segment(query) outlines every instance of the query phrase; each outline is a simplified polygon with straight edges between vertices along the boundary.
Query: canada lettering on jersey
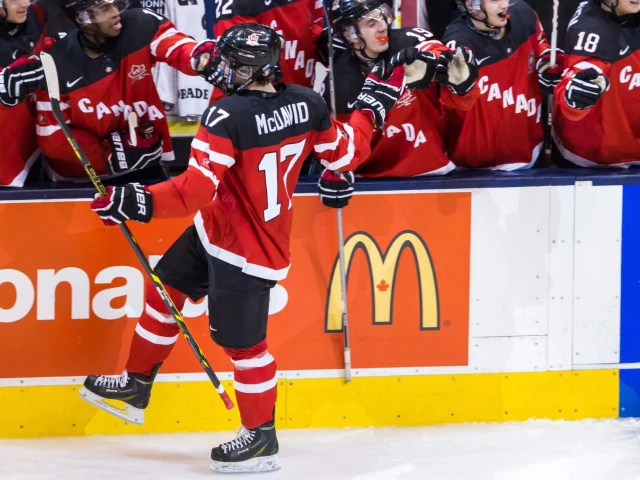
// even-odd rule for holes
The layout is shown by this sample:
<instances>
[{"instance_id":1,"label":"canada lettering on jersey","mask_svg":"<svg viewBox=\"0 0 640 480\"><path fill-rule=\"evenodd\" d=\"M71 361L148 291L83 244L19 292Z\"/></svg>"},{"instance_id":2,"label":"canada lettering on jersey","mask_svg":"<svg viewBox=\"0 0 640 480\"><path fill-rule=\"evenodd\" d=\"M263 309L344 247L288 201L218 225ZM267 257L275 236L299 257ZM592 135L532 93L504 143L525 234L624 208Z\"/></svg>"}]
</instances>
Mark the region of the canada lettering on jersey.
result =
<instances>
[{"instance_id":1,"label":"canada lettering on jersey","mask_svg":"<svg viewBox=\"0 0 640 480\"><path fill-rule=\"evenodd\" d=\"M515 114L521 114L526 113L529 118L538 114L537 122L540 122L541 108L541 104L534 98L528 98L523 94L519 94L514 98L513 86L505 90L501 90L498 83L490 83L489 76L483 76L478 83L481 94L487 95L487 102L502 100L503 108L505 109L515 105Z\"/></svg>"},{"instance_id":2,"label":"canada lettering on jersey","mask_svg":"<svg viewBox=\"0 0 640 480\"><path fill-rule=\"evenodd\" d=\"M285 60L295 59L294 70L295 71L305 68L305 78L311 78L315 69L315 59L311 58L305 62L305 51L303 50L297 51L298 40L286 40L284 50Z\"/></svg>"},{"instance_id":3,"label":"canada lettering on jersey","mask_svg":"<svg viewBox=\"0 0 640 480\"><path fill-rule=\"evenodd\" d=\"M636 88L640 87L640 73L634 72L632 66L626 66L621 70L620 75L620 84L628 84L628 90L630 91Z\"/></svg>"},{"instance_id":4,"label":"canada lettering on jersey","mask_svg":"<svg viewBox=\"0 0 640 480\"><path fill-rule=\"evenodd\" d=\"M309 110L306 102L297 102L299 103L285 105L274 111L272 117L267 117L266 114L255 115L255 117L259 135L280 131L291 125L304 123L309 120Z\"/></svg>"},{"instance_id":5,"label":"canada lettering on jersey","mask_svg":"<svg viewBox=\"0 0 640 480\"><path fill-rule=\"evenodd\" d=\"M83 98L78 101L78 106L81 111L85 113L95 113L98 120L102 119L105 115L114 115L117 117L123 114L127 118L131 112L135 111L139 118L148 115L149 122L165 117L156 106L150 105L144 101L139 101L133 102L133 105L127 105L121 100L116 104L109 106L100 101L95 107L89 98Z\"/></svg>"}]
</instances>

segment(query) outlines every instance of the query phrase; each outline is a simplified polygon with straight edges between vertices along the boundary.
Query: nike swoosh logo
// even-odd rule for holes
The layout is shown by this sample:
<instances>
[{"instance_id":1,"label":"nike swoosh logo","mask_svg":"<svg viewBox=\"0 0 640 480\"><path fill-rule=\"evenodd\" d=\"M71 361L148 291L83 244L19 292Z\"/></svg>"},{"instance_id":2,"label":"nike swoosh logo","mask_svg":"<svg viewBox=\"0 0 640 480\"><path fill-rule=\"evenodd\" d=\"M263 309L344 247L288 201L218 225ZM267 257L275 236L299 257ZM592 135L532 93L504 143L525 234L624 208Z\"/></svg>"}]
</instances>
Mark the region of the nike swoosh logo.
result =
<instances>
[{"instance_id":1,"label":"nike swoosh logo","mask_svg":"<svg viewBox=\"0 0 640 480\"><path fill-rule=\"evenodd\" d=\"M489 57L486 57L482 59L478 59L476 63L478 64L476 65L480 65L485 61L491 58L491 56L487 56Z\"/></svg>"},{"instance_id":2,"label":"nike swoosh logo","mask_svg":"<svg viewBox=\"0 0 640 480\"><path fill-rule=\"evenodd\" d=\"M630 47L631 46L627 46L625 49L620 51L619 53L621 56L626 54Z\"/></svg>"},{"instance_id":3,"label":"nike swoosh logo","mask_svg":"<svg viewBox=\"0 0 640 480\"><path fill-rule=\"evenodd\" d=\"M19 50L15 50L12 54L12 57L15 61L17 58L17 56L19 52Z\"/></svg>"},{"instance_id":4,"label":"nike swoosh logo","mask_svg":"<svg viewBox=\"0 0 640 480\"><path fill-rule=\"evenodd\" d=\"M71 88L72 87L81 80L82 80L83 77L81 77L72 82L67 81L66 84L67 88Z\"/></svg>"},{"instance_id":5,"label":"nike swoosh logo","mask_svg":"<svg viewBox=\"0 0 640 480\"><path fill-rule=\"evenodd\" d=\"M217 329L215 329L210 326L210 330L216 332L217 332Z\"/></svg>"},{"instance_id":6,"label":"nike swoosh logo","mask_svg":"<svg viewBox=\"0 0 640 480\"><path fill-rule=\"evenodd\" d=\"M357 102L356 100L355 102L351 103L347 103L347 107L350 109L354 108L354 107Z\"/></svg>"}]
</instances>

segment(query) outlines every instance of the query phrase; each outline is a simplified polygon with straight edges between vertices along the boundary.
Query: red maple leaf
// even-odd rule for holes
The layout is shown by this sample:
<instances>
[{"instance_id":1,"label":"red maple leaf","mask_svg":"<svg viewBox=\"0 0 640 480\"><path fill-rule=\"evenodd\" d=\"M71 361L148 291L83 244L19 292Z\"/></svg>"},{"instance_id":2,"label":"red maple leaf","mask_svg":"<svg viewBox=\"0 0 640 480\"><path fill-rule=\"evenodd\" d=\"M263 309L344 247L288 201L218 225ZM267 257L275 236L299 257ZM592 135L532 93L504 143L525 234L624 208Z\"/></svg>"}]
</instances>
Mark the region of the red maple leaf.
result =
<instances>
[{"instance_id":1,"label":"red maple leaf","mask_svg":"<svg viewBox=\"0 0 640 480\"><path fill-rule=\"evenodd\" d=\"M382 292L384 292L388 290L389 286L383 278L382 280L377 286L378 290Z\"/></svg>"}]
</instances>

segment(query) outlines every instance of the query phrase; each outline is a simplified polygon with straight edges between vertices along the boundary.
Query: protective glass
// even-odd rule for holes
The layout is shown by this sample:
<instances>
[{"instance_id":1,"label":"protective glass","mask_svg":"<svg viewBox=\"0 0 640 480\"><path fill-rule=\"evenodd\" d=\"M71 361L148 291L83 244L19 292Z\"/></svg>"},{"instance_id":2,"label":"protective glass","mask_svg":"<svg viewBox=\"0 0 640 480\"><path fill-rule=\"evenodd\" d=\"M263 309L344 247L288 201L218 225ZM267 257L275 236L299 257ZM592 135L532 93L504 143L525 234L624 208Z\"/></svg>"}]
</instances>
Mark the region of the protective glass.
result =
<instances>
[{"instance_id":1,"label":"protective glass","mask_svg":"<svg viewBox=\"0 0 640 480\"><path fill-rule=\"evenodd\" d=\"M128 0L104 0L99 2L98 2L91 7L85 10L78 12L78 21L84 24L101 23L121 15L129 6Z\"/></svg>"}]
</instances>

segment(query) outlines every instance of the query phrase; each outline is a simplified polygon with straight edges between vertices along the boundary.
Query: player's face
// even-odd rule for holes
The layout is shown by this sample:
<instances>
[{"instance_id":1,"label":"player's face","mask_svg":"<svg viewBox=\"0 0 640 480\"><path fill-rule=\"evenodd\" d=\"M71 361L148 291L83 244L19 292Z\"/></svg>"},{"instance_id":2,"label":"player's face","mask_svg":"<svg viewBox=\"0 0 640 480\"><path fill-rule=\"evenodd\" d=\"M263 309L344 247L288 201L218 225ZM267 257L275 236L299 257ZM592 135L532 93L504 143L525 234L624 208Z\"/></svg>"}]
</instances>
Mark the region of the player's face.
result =
<instances>
[{"instance_id":1,"label":"player's face","mask_svg":"<svg viewBox=\"0 0 640 480\"><path fill-rule=\"evenodd\" d=\"M640 12L640 0L618 0L618 5L615 12L619 15L626 15L635 14Z\"/></svg>"},{"instance_id":2,"label":"player's face","mask_svg":"<svg viewBox=\"0 0 640 480\"><path fill-rule=\"evenodd\" d=\"M508 17L507 13L509 5L515 2L512 0L482 0L479 2L472 0L467 0L467 6L475 18L486 22L493 27L503 27L507 25L508 21ZM476 7L481 4L481 8Z\"/></svg>"},{"instance_id":3,"label":"player's face","mask_svg":"<svg viewBox=\"0 0 640 480\"><path fill-rule=\"evenodd\" d=\"M6 12L6 20L12 23L19 24L26 22L27 17L27 13L30 2L29 0L5 0L4 5Z\"/></svg>"},{"instance_id":4,"label":"player's face","mask_svg":"<svg viewBox=\"0 0 640 480\"><path fill-rule=\"evenodd\" d=\"M124 9L120 3L109 1L104 1L92 9L91 16L93 21L102 35L106 37L117 37L120 33L122 26L120 14Z\"/></svg>"},{"instance_id":5,"label":"player's face","mask_svg":"<svg viewBox=\"0 0 640 480\"><path fill-rule=\"evenodd\" d=\"M355 48L362 48L362 40L364 40L366 52L370 57L375 57L389 49L389 41L388 34L390 18L390 12L386 6L378 8L370 12L362 18L358 20L357 25L361 38L356 39L353 43Z\"/></svg>"}]
</instances>

